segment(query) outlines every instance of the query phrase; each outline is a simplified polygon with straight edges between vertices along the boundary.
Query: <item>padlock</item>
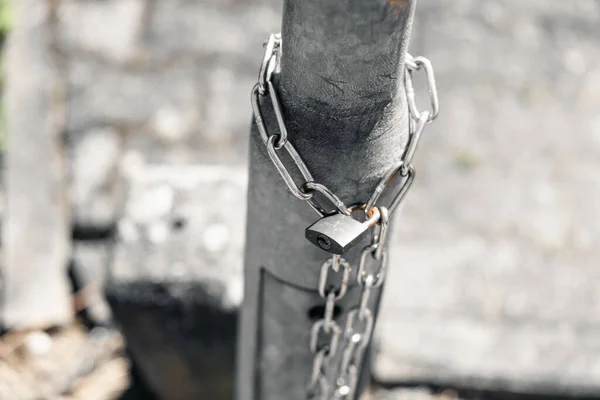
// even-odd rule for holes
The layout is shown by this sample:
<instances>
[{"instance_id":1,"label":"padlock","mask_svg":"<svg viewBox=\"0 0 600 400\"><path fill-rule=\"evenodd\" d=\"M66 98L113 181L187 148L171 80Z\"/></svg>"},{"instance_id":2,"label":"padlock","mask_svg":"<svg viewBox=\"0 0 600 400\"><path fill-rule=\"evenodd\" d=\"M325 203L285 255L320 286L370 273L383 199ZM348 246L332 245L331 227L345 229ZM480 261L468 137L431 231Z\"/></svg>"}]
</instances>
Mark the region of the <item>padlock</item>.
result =
<instances>
[{"instance_id":1,"label":"padlock","mask_svg":"<svg viewBox=\"0 0 600 400\"><path fill-rule=\"evenodd\" d=\"M309 241L327 252L340 255L344 254L359 242L367 232L369 228L376 224L380 217L380 211L374 206L367 220L361 223L350 216L339 213L330 214L320 219L310 226L305 229L305 236Z\"/></svg>"}]
</instances>

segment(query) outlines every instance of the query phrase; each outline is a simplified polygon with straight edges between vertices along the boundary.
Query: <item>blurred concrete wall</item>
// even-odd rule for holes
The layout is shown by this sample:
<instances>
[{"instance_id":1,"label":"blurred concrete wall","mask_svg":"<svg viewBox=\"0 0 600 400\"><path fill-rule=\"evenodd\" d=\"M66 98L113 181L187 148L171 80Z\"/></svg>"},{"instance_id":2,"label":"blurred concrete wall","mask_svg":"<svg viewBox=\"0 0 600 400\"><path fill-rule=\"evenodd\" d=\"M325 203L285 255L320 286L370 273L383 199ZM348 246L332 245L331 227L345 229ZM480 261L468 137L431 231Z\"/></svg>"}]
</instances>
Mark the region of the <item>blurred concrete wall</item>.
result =
<instances>
[{"instance_id":1,"label":"blurred concrete wall","mask_svg":"<svg viewBox=\"0 0 600 400\"><path fill-rule=\"evenodd\" d=\"M237 304L241 303L241 275L245 206L245 165L250 114L250 91L257 77L257 67L262 57L262 43L271 31L278 31L281 17L281 1L199 0L59 0L57 16L58 40L64 59L69 111L65 128L70 162L70 192L75 230L85 237L118 231L109 272L108 292L115 318L120 322L141 374L159 396L171 399L210 398L231 398ZM197 165L215 164L214 169Z\"/></svg>"},{"instance_id":2,"label":"blurred concrete wall","mask_svg":"<svg viewBox=\"0 0 600 400\"><path fill-rule=\"evenodd\" d=\"M261 44L268 33L279 29L281 1L239 1L69 0L15 1L17 19L9 48L7 96L10 137L7 177L10 205L5 230L8 259L3 274L6 284L16 295L2 294L12 298L23 290L21 303L35 305L37 293L48 293L50 309L56 309L43 324L62 323L68 318L67 288L63 278L47 279L55 282L45 291L28 284L37 270L55 276L67 270L69 226L74 226L76 236L108 239L125 207L131 179L149 164L187 165L196 163L243 164L246 158L246 134L250 118L249 93L256 76L256 67L261 58ZM18 308L21 319L27 320L23 306ZM58 241L48 248L48 236Z\"/></svg>"},{"instance_id":3,"label":"blurred concrete wall","mask_svg":"<svg viewBox=\"0 0 600 400\"><path fill-rule=\"evenodd\" d=\"M415 159L417 180L396 223L390 277L379 326L383 344L375 373L385 381L433 381L470 385L499 386L520 390L541 391L600 392L600 296L600 26L600 3L596 1L493 1L467 0L451 1L419 1L410 51L430 57L436 69L441 102L440 118L427 130Z\"/></svg>"},{"instance_id":4,"label":"blurred concrete wall","mask_svg":"<svg viewBox=\"0 0 600 400\"><path fill-rule=\"evenodd\" d=\"M246 156L246 136L250 117L249 92L256 78L256 68L262 56L260 45L269 32L279 30L281 2L276 0L263 1L217 0L190 1L184 0L155 1L137 0L60 0L58 4L58 39L62 54L66 58L64 75L67 79L69 112L67 130L71 161L73 216L75 223L87 226L106 226L115 221L120 190L115 185L119 168L127 172L142 162L182 164L197 162L228 164L242 164Z\"/></svg>"}]
</instances>

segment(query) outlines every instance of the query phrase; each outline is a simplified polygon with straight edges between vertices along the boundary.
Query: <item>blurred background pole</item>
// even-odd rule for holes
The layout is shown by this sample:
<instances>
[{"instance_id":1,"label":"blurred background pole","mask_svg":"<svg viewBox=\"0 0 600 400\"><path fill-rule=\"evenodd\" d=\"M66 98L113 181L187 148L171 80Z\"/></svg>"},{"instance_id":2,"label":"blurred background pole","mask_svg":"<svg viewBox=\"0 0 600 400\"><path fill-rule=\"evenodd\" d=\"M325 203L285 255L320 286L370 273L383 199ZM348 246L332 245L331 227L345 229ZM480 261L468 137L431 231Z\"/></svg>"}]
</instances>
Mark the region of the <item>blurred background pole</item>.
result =
<instances>
[{"instance_id":1,"label":"blurred background pole","mask_svg":"<svg viewBox=\"0 0 600 400\"><path fill-rule=\"evenodd\" d=\"M4 257L0 270L1 282L0 324L5 328L41 328L68 323L73 317L70 287L67 270L70 247L70 229L65 172L65 155L62 136L64 129L64 88L57 72L57 60L50 34L54 14L53 1L21 0L14 3L16 20L8 42L6 57L6 74L11 77L7 82L5 95L8 138L6 152L6 206L3 223Z\"/></svg>"},{"instance_id":2,"label":"blurred background pole","mask_svg":"<svg viewBox=\"0 0 600 400\"><path fill-rule=\"evenodd\" d=\"M282 61L278 87L290 138L310 169L316 181L326 184L347 204L364 203L372 192L377 181L400 156L407 136L406 104L402 88L402 70L416 0L344 0L335 2L312 0L285 0L284 5L282 36ZM308 348L311 325L322 317L324 301L317 293L318 274L327 254L304 239L304 229L318 218L307 205L291 196L267 155L254 125L251 132L245 271L245 299L242 306L238 357L237 400L305 400L307 379L312 366L312 356ZM335 311L337 323L343 326L346 313L358 303L360 291L356 284L356 268L353 269L350 288ZM359 246L344 256L355 267L358 261ZM265 106L264 115L268 126L273 126L273 114ZM374 303L380 298L377 292Z\"/></svg>"}]
</instances>

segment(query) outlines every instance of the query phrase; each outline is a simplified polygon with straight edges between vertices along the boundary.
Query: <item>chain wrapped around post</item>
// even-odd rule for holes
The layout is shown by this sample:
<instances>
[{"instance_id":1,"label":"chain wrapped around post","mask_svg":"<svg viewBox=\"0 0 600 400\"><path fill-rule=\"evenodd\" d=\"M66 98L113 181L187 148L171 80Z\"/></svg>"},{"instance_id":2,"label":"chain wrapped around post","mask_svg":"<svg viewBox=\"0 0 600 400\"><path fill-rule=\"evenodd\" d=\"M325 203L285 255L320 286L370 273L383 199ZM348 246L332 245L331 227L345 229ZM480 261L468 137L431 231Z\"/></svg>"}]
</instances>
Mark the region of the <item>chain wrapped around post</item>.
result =
<instances>
[{"instance_id":1,"label":"chain wrapped around post","mask_svg":"<svg viewBox=\"0 0 600 400\"><path fill-rule=\"evenodd\" d=\"M315 181L308 168L288 138L285 121L277 93L272 81L273 75L279 72L282 44L280 34L272 34L266 43L258 81L252 91L252 105L255 122L270 159L291 193L297 198L306 202L321 217L319 229L335 232L346 229L352 231L350 237L337 238L340 243L331 243L336 240L324 233L317 235L313 242L324 250L334 254L322 264L317 291L325 301L324 316L313 324L310 335L309 349L313 357L312 371L308 371L307 398L316 399L354 399L365 351L370 343L374 324L374 313L368 306L372 289L380 287L385 279L387 264L387 253L385 246L391 216L405 197L415 178L415 172L412 161L424 128L438 116L439 104L432 64L427 58L407 55L404 66L404 79L409 117L409 138L401 157L380 180L367 202L360 206L347 207L341 199L326 186ZM372 243L362 250L357 271L357 282L362 289L359 305L348 312L343 330L335 320L334 313L336 302L344 296L348 288L352 266L341 256L372 227ZM416 103L412 74L421 70L425 72L431 110L419 110ZM270 135L262 117L261 100L269 98L277 122L278 132ZM397 177L403 180L388 206L379 206L377 202L391 181ZM300 184L295 181L278 153L283 147L304 181ZM352 218L353 211L363 210L367 219L361 224ZM313 197L317 192L331 203L330 209L325 208ZM328 286L331 272L339 275L339 285ZM330 362L338 351L342 353L340 365L332 366ZM335 371L335 380L329 381L327 377ZM378 268L368 268L372 259Z\"/></svg>"}]
</instances>

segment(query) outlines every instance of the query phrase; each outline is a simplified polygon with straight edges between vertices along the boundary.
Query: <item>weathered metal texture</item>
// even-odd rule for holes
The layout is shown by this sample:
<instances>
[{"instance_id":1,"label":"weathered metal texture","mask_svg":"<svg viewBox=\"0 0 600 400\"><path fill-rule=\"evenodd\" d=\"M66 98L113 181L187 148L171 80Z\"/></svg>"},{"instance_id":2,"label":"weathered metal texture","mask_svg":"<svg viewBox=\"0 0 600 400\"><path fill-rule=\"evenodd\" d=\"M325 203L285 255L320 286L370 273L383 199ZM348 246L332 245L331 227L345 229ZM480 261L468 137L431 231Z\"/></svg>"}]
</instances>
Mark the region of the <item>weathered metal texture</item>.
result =
<instances>
[{"instance_id":1,"label":"weathered metal texture","mask_svg":"<svg viewBox=\"0 0 600 400\"><path fill-rule=\"evenodd\" d=\"M53 10L51 1L25 0L15 3L17 19L8 44L6 64L7 81L5 94L8 135L6 155L6 204L3 232L5 258L2 263L2 298L0 324L7 328L42 327L67 323L73 316L67 274L70 232L65 184L64 158L62 146L61 125L63 114L61 106L61 85L56 73L56 62L49 37Z\"/></svg>"},{"instance_id":2,"label":"weathered metal texture","mask_svg":"<svg viewBox=\"0 0 600 400\"><path fill-rule=\"evenodd\" d=\"M324 183L348 204L365 203L377 181L401 155L407 127L406 103L401 90L401 67L407 44L415 2L346 0L338 2L324 2L312 0L285 1L282 32L283 50L279 90L290 138L318 182ZM312 361L308 345L312 323L319 318L324 302L317 292L319 271L329 255L304 239L304 229L316 220L316 215L308 206L291 195L269 159L255 126L251 130L245 273L245 299L242 306L241 329L239 334L237 400L304 399ZM337 322L343 326L347 312L358 304L360 289L356 284L356 267L363 242L344 256L353 266L350 290L338 304L340 308ZM275 126L274 117L265 107L264 116L269 127ZM372 300L378 301L379 293Z\"/></svg>"},{"instance_id":3,"label":"weathered metal texture","mask_svg":"<svg viewBox=\"0 0 600 400\"><path fill-rule=\"evenodd\" d=\"M600 393L600 299L598 295L600 248L600 128L598 114L600 107L600 3L582 0L568 2L463 0L422 2L417 10L410 52L427 55L435 65L443 112L423 138L415 163L420 173L405 204L390 257L388 289L383 301L379 336L383 340L374 375L384 382L415 381L544 393Z\"/></svg>"}]
</instances>

